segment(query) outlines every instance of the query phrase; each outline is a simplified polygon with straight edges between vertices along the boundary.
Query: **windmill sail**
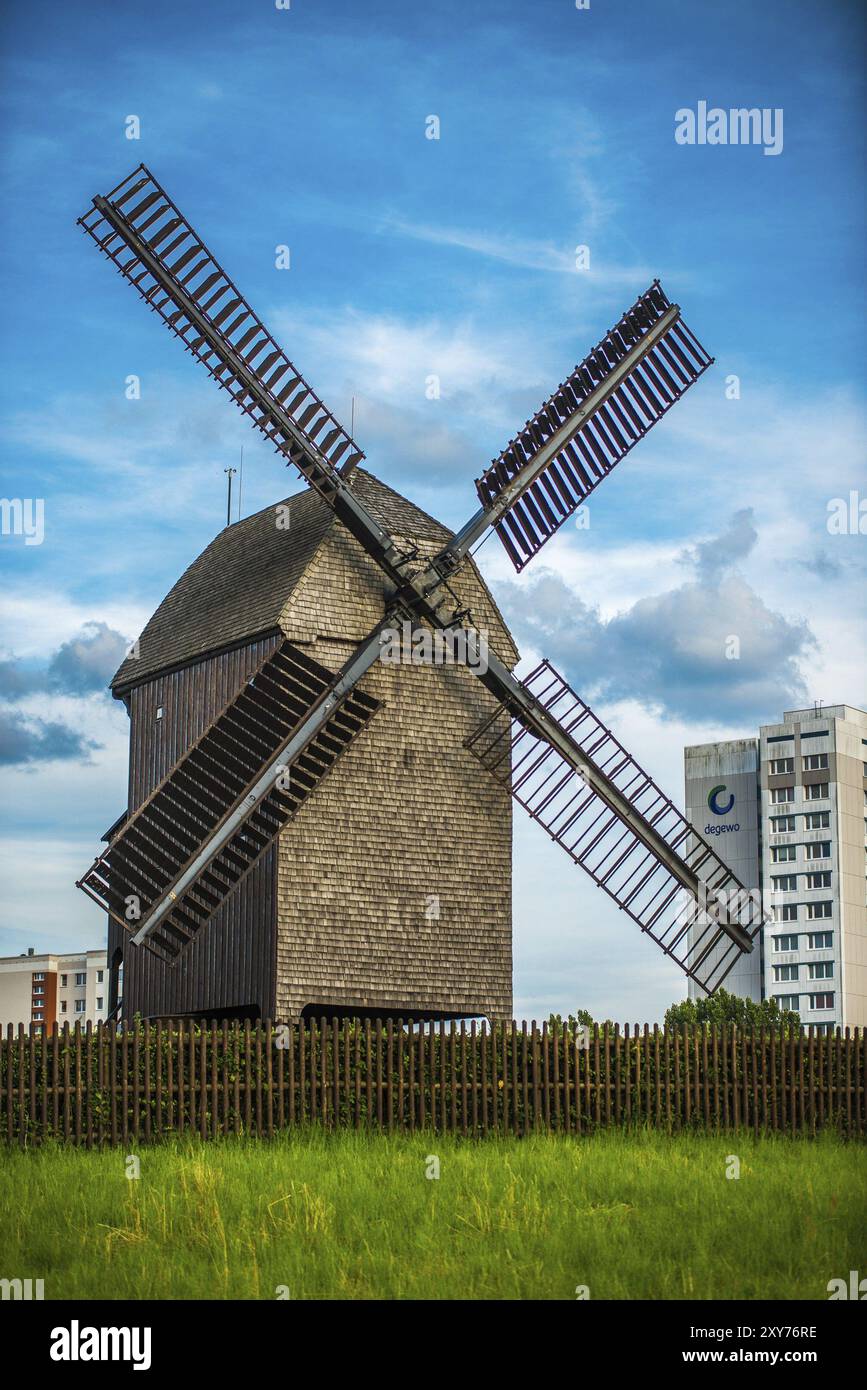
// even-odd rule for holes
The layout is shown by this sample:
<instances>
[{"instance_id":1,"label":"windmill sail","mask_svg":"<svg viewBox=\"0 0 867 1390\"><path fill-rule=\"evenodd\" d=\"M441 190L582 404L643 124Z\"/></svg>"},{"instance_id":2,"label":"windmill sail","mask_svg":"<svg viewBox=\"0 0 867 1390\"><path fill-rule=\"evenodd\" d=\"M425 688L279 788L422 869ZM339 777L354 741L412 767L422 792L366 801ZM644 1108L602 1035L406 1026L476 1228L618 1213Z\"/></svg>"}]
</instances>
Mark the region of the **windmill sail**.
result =
<instances>
[{"instance_id":1,"label":"windmill sail","mask_svg":"<svg viewBox=\"0 0 867 1390\"><path fill-rule=\"evenodd\" d=\"M596 487L713 362L683 321L656 280L516 435L476 482L478 497L494 521L496 531L515 568L519 572L585 500Z\"/></svg>"},{"instance_id":2,"label":"windmill sail","mask_svg":"<svg viewBox=\"0 0 867 1390\"><path fill-rule=\"evenodd\" d=\"M377 705L355 687L378 654L382 628L405 616L443 630L463 623L450 582L475 540L494 526L517 570L522 568L631 448L710 365L711 360L656 280L532 418L476 483L482 507L437 555L412 572L416 549L404 553L352 488L350 473L363 454L294 366L178 208L143 165L105 197L97 197L80 223L99 248L274 446L323 497L388 579L391 610L335 677L285 643L111 841L78 886L167 960L176 958L375 712ZM714 989L741 951L751 950L760 914L730 923L720 909L718 895L742 889L725 865L696 837L671 803L547 662L523 684L491 652L488 669L474 671L518 723L516 735L504 738L490 721L470 741L471 749L607 892L706 990ZM685 909L674 900L685 892L697 903L702 893L715 895L707 910ZM289 789L275 783L273 774L281 757L290 768ZM142 914L129 921L130 898Z\"/></svg>"},{"instance_id":3,"label":"windmill sail","mask_svg":"<svg viewBox=\"0 0 867 1390\"><path fill-rule=\"evenodd\" d=\"M397 585L404 578L394 564L397 550L390 536L357 498L346 477L364 456L353 439L297 370L203 241L147 168L142 164L107 196L95 196L91 210L77 221L122 275L264 435L319 493Z\"/></svg>"},{"instance_id":4,"label":"windmill sail","mask_svg":"<svg viewBox=\"0 0 867 1390\"><path fill-rule=\"evenodd\" d=\"M745 890L730 869L696 833L676 807L548 661L543 661L523 684L524 690L611 785L614 797L595 789L582 774L581 764L569 759L536 730L517 721L504 730L501 707L468 738L466 746L548 833L681 968L709 994L716 989L745 950L750 950L763 921L759 894Z\"/></svg>"},{"instance_id":5,"label":"windmill sail","mask_svg":"<svg viewBox=\"0 0 867 1390\"><path fill-rule=\"evenodd\" d=\"M77 885L161 958L173 963L319 784L335 762L376 713L380 703L354 686L337 694L336 676L286 641L261 663L251 679L139 809L128 819ZM308 724L312 710L322 710L320 724L289 757L280 757L298 729ZM253 792L267 767L276 767L265 788Z\"/></svg>"}]
</instances>

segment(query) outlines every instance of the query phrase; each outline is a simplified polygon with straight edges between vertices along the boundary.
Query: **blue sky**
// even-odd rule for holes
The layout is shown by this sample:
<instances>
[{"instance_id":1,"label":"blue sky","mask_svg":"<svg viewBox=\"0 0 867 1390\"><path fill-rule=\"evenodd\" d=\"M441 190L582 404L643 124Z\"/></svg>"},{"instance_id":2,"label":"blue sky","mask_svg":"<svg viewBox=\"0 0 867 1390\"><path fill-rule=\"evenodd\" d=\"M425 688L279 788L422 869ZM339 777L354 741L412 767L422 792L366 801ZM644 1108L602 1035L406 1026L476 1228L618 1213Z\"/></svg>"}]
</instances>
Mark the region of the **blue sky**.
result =
<instances>
[{"instance_id":1,"label":"blue sky","mask_svg":"<svg viewBox=\"0 0 867 1390\"><path fill-rule=\"evenodd\" d=\"M225 468L245 445L244 512L293 492L296 482L74 227L76 217L142 160L153 169L309 378L346 421L355 395L357 432L373 471L453 526L474 507L473 479L551 389L657 274L717 364L592 499L589 531L566 530L517 580L493 540L478 557L528 656L548 654L674 795L681 794L683 743L752 731L787 707L814 698L864 704L863 536L827 533L827 501L863 486L864 92L855 61L864 41L863 8L855 3L600 0L430 4L295 0L287 12L268 3L146 6L9 2L3 11L3 495L45 499L45 541L1 536L0 757L4 758L2 951L99 943L102 921L70 884L125 801L125 716L101 692L118 637L133 637L176 578L225 521ZM528 1015L583 1005L604 1014L652 1019L681 991L680 980L531 825L516 824L516 1009ZM676 144L675 111L698 105L783 109L783 149ZM741 636L741 661L722 659L723 636ZM544 891L552 910L540 928L533 896ZM291 270L275 269L275 246L291 246ZM575 246L590 247L590 271L575 270ZM127 375L141 378L141 400L125 399ZM440 140L425 139L427 116L439 116ZM440 400L425 398L428 375L440 377ZM125 138L127 116L140 118L141 139ZM740 378L739 399L725 396L730 375Z\"/></svg>"}]
</instances>

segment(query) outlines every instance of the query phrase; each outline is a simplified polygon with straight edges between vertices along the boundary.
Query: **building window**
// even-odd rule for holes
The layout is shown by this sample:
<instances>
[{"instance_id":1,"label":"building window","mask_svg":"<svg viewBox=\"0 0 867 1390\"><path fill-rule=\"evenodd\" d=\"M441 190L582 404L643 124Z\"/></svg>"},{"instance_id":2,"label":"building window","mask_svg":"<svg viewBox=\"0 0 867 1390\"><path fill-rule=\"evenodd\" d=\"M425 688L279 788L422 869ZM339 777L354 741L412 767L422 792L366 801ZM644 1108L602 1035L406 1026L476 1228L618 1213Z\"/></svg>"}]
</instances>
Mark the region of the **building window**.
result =
<instances>
[{"instance_id":1,"label":"building window","mask_svg":"<svg viewBox=\"0 0 867 1390\"><path fill-rule=\"evenodd\" d=\"M827 798L829 793L829 783L819 783L809 784L805 786L805 799L820 799Z\"/></svg>"},{"instance_id":2,"label":"building window","mask_svg":"<svg viewBox=\"0 0 867 1390\"><path fill-rule=\"evenodd\" d=\"M830 1009L834 1008L834 992L823 992L809 995L810 1004L810 1008L815 1010Z\"/></svg>"},{"instance_id":3,"label":"building window","mask_svg":"<svg viewBox=\"0 0 867 1390\"><path fill-rule=\"evenodd\" d=\"M60 985L65 988L67 985L67 978L68 978L66 974L61 974L60 979Z\"/></svg>"},{"instance_id":4,"label":"building window","mask_svg":"<svg viewBox=\"0 0 867 1390\"><path fill-rule=\"evenodd\" d=\"M791 757L772 759L769 764L769 775L779 775L794 772L794 758Z\"/></svg>"},{"instance_id":5,"label":"building window","mask_svg":"<svg viewBox=\"0 0 867 1390\"><path fill-rule=\"evenodd\" d=\"M831 857L831 846L830 842L816 842L805 845L805 855L807 860L823 859Z\"/></svg>"},{"instance_id":6,"label":"building window","mask_svg":"<svg viewBox=\"0 0 867 1390\"><path fill-rule=\"evenodd\" d=\"M103 970L97 970L97 983L103 983Z\"/></svg>"},{"instance_id":7,"label":"building window","mask_svg":"<svg viewBox=\"0 0 867 1390\"><path fill-rule=\"evenodd\" d=\"M33 975L33 981L44 981L45 977L45 972L35 972Z\"/></svg>"},{"instance_id":8,"label":"building window","mask_svg":"<svg viewBox=\"0 0 867 1390\"><path fill-rule=\"evenodd\" d=\"M799 966L796 964L785 964L777 965L773 966L775 983L797 981L799 977Z\"/></svg>"},{"instance_id":9,"label":"building window","mask_svg":"<svg viewBox=\"0 0 867 1390\"><path fill-rule=\"evenodd\" d=\"M832 947L833 935L831 931L816 932L808 933L807 950L829 949Z\"/></svg>"},{"instance_id":10,"label":"building window","mask_svg":"<svg viewBox=\"0 0 867 1390\"><path fill-rule=\"evenodd\" d=\"M796 904L780 904L772 906L772 919L776 922L793 922L798 920L798 908Z\"/></svg>"},{"instance_id":11,"label":"building window","mask_svg":"<svg viewBox=\"0 0 867 1390\"><path fill-rule=\"evenodd\" d=\"M778 892L797 891L797 875L782 875L780 876L772 876L771 882L773 891Z\"/></svg>"},{"instance_id":12,"label":"building window","mask_svg":"<svg viewBox=\"0 0 867 1390\"><path fill-rule=\"evenodd\" d=\"M833 961L825 961L821 962L808 963L808 973L810 979L829 979L833 978L834 970L834 965Z\"/></svg>"},{"instance_id":13,"label":"building window","mask_svg":"<svg viewBox=\"0 0 867 1390\"><path fill-rule=\"evenodd\" d=\"M786 1010L797 1011L799 1008L799 994L789 994L785 995L775 995L773 996L781 1010Z\"/></svg>"},{"instance_id":14,"label":"building window","mask_svg":"<svg viewBox=\"0 0 867 1390\"><path fill-rule=\"evenodd\" d=\"M82 987L86 986L86 972L79 972L75 974L75 987Z\"/></svg>"},{"instance_id":15,"label":"building window","mask_svg":"<svg viewBox=\"0 0 867 1390\"><path fill-rule=\"evenodd\" d=\"M784 934L773 936L773 948L775 952L792 951L797 950L799 937L798 934Z\"/></svg>"},{"instance_id":16,"label":"building window","mask_svg":"<svg viewBox=\"0 0 867 1390\"><path fill-rule=\"evenodd\" d=\"M44 995L44 986L38 984L33 986L33 993L34 997Z\"/></svg>"},{"instance_id":17,"label":"building window","mask_svg":"<svg viewBox=\"0 0 867 1390\"><path fill-rule=\"evenodd\" d=\"M61 1001L60 1010L61 1014L65 1014L67 1011L67 1001L63 1000L65 1001Z\"/></svg>"},{"instance_id":18,"label":"building window","mask_svg":"<svg viewBox=\"0 0 867 1390\"><path fill-rule=\"evenodd\" d=\"M96 996L96 1010L103 1010L103 996Z\"/></svg>"},{"instance_id":19,"label":"building window","mask_svg":"<svg viewBox=\"0 0 867 1390\"><path fill-rule=\"evenodd\" d=\"M794 786L785 786L781 787L772 788L770 792L770 799L772 804L783 804L794 800Z\"/></svg>"},{"instance_id":20,"label":"building window","mask_svg":"<svg viewBox=\"0 0 867 1390\"><path fill-rule=\"evenodd\" d=\"M830 813L828 810L820 812L805 813L805 830L811 830L829 828L830 820Z\"/></svg>"},{"instance_id":21,"label":"building window","mask_svg":"<svg viewBox=\"0 0 867 1390\"><path fill-rule=\"evenodd\" d=\"M773 847L771 851L771 858L773 863L790 862L794 862L796 857L796 847L793 845L785 845L783 846Z\"/></svg>"},{"instance_id":22,"label":"building window","mask_svg":"<svg viewBox=\"0 0 867 1390\"><path fill-rule=\"evenodd\" d=\"M794 815L788 815L784 816L770 817L771 828L773 833L779 833L794 832L796 829L796 819Z\"/></svg>"},{"instance_id":23,"label":"building window","mask_svg":"<svg viewBox=\"0 0 867 1390\"><path fill-rule=\"evenodd\" d=\"M821 871L807 874L806 879L806 888L809 890L828 888L831 886L831 871Z\"/></svg>"},{"instance_id":24,"label":"building window","mask_svg":"<svg viewBox=\"0 0 867 1390\"><path fill-rule=\"evenodd\" d=\"M812 903L807 903L807 916L808 920L815 920L829 918L832 916L832 904L829 900L824 902Z\"/></svg>"},{"instance_id":25,"label":"building window","mask_svg":"<svg viewBox=\"0 0 867 1390\"><path fill-rule=\"evenodd\" d=\"M162 720L164 716L164 709L163 705L156 708L156 720Z\"/></svg>"},{"instance_id":26,"label":"building window","mask_svg":"<svg viewBox=\"0 0 867 1390\"><path fill-rule=\"evenodd\" d=\"M804 740L828 736L828 730L821 730L817 731L801 731L801 740L803 743Z\"/></svg>"},{"instance_id":27,"label":"building window","mask_svg":"<svg viewBox=\"0 0 867 1390\"><path fill-rule=\"evenodd\" d=\"M803 761L803 769L807 771L825 769L829 766L827 753L819 753L804 756Z\"/></svg>"},{"instance_id":28,"label":"building window","mask_svg":"<svg viewBox=\"0 0 867 1390\"><path fill-rule=\"evenodd\" d=\"M75 1000L75 1013L83 1013L85 1010L86 1001L82 1000Z\"/></svg>"},{"instance_id":29,"label":"building window","mask_svg":"<svg viewBox=\"0 0 867 1390\"><path fill-rule=\"evenodd\" d=\"M785 734L783 735L770 736L766 739L768 744L774 744L784 742L794 742L794 734Z\"/></svg>"},{"instance_id":30,"label":"building window","mask_svg":"<svg viewBox=\"0 0 867 1390\"><path fill-rule=\"evenodd\" d=\"M43 1013L40 1011L36 1012L33 1012L32 1017L34 1021L43 1021Z\"/></svg>"}]
</instances>

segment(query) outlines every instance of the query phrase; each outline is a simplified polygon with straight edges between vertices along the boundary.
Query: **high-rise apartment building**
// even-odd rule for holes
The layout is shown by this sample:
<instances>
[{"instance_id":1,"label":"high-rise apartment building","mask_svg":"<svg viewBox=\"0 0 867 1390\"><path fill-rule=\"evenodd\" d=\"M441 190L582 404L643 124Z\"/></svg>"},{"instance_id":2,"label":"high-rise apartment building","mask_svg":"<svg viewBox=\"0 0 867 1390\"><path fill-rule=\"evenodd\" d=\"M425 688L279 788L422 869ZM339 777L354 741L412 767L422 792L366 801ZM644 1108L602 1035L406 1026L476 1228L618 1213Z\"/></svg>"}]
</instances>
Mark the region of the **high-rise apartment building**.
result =
<instances>
[{"instance_id":1,"label":"high-rise apartment building","mask_svg":"<svg viewBox=\"0 0 867 1390\"><path fill-rule=\"evenodd\" d=\"M724 985L733 992L758 1000L774 996L783 1008L797 1009L804 1024L827 1028L867 1026L867 712L843 705L787 711L780 723L761 727L758 737L685 748L686 815L698 834L712 843L747 888L759 887L772 920L763 928L754 952L737 963Z\"/></svg>"},{"instance_id":2,"label":"high-rise apartment building","mask_svg":"<svg viewBox=\"0 0 867 1390\"><path fill-rule=\"evenodd\" d=\"M51 1031L55 1025L105 1021L107 1015L108 989L107 954L103 949L75 953L38 955L30 951L24 955L0 957L0 1026L4 1031L10 1023L16 1028L22 1023L28 1030L31 1023L39 1030Z\"/></svg>"}]
</instances>

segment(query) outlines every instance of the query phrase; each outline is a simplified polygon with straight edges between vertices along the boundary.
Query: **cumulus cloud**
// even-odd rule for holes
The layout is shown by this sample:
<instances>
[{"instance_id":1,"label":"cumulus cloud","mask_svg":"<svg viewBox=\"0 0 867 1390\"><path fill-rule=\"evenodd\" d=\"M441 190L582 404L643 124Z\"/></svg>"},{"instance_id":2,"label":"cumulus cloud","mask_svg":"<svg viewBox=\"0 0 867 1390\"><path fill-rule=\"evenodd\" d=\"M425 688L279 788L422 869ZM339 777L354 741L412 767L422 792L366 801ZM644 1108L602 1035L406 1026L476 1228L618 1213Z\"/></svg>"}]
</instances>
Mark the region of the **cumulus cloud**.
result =
<instances>
[{"instance_id":1,"label":"cumulus cloud","mask_svg":"<svg viewBox=\"0 0 867 1390\"><path fill-rule=\"evenodd\" d=\"M696 721L713 717L728 725L764 721L774 709L803 702L808 697L800 666L818 645L808 624L771 610L740 574L728 572L755 546L756 534L749 510L736 512L723 532L684 553L695 575L679 587L643 598L606 620L554 573L544 571L532 586L503 583L496 588L519 644L541 651L572 679L582 695L607 701L632 700L667 717Z\"/></svg>"},{"instance_id":2,"label":"cumulus cloud","mask_svg":"<svg viewBox=\"0 0 867 1390\"><path fill-rule=\"evenodd\" d=\"M33 719L14 709L0 710L0 765L17 765L56 760L71 760L87 761L91 751L101 746L86 738L62 722Z\"/></svg>"},{"instance_id":3,"label":"cumulus cloud","mask_svg":"<svg viewBox=\"0 0 867 1390\"><path fill-rule=\"evenodd\" d=\"M754 514L751 506L736 511L732 516L726 529L718 536L698 543L684 552L683 561L693 566L701 583L708 584L714 583L740 560L745 559L753 549L758 538L758 534L753 521Z\"/></svg>"},{"instance_id":4,"label":"cumulus cloud","mask_svg":"<svg viewBox=\"0 0 867 1390\"><path fill-rule=\"evenodd\" d=\"M129 646L128 639L101 620L87 623L77 635L61 644L45 666L35 666L12 659L0 661L0 698L18 699L26 695L39 692L83 696L105 690L112 676L122 661Z\"/></svg>"},{"instance_id":5,"label":"cumulus cloud","mask_svg":"<svg viewBox=\"0 0 867 1390\"><path fill-rule=\"evenodd\" d=\"M109 681L122 660L129 644L126 638L103 621L92 621L85 624L75 636L61 643L46 662L39 665L14 659L0 660L0 699L7 702L5 708L0 708L0 765L22 765L58 760L88 761L91 751L102 746L60 720L41 718L21 708L21 702L34 695L64 696L79 700L106 691Z\"/></svg>"},{"instance_id":6,"label":"cumulus cloud","mask_svg":"<svg viewBox=\"0 0 867 1390\"><path fill-rule=\"evenodd\" d=\"M105 689L112 676L123 660L130 643L124 636L101 621L92 621L77 636L62 644L49 663L47 674L49 685L68 694L82 695Z\"/></svg>"}]
</instances>

